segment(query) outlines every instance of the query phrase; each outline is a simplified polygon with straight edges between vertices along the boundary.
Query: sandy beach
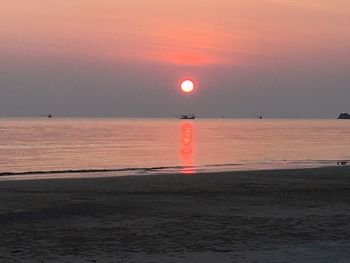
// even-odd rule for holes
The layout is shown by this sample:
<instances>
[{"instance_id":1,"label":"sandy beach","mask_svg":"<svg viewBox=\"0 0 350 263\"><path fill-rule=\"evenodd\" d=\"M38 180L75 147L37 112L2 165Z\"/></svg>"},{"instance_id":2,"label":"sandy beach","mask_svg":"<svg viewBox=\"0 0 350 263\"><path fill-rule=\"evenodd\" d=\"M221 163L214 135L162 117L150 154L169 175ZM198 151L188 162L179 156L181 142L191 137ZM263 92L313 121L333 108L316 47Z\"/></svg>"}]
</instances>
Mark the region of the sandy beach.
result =
<instances>
[{"instance_id":1,"label":"sandy beach","mask_svg":"<svg viewBox=\"0 0 350 263\"><path fill-rule=\"evenodd\" d=\"M350 166L311 169L233 172L187 175L160 175L78 179L0 181L0 262L7 262L348 262L350 255Z\"/></svg>"}]
</instances>

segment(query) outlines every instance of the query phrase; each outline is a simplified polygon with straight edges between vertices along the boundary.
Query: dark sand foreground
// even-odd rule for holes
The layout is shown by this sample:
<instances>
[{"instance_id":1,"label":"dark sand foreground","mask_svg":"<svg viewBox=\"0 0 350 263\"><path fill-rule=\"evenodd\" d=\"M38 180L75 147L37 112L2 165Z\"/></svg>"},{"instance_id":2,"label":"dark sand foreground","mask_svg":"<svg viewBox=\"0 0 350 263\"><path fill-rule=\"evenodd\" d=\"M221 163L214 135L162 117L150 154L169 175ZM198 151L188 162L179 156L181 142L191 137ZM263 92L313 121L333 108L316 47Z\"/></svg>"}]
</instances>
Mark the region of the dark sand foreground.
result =
<instances>
[{"instance_id":1,"label":"dark sand foreground","mask_svg":"<svg viewBox=\"0 0 350 263\"><path fill-rule=\"evenodd\" d=\"M194 175L163 175L90 179L41 180L20 181L0 181L0 262L7 262L350 262L350 166L313 169L240 172Z\"/></svg>"}]
</instances>

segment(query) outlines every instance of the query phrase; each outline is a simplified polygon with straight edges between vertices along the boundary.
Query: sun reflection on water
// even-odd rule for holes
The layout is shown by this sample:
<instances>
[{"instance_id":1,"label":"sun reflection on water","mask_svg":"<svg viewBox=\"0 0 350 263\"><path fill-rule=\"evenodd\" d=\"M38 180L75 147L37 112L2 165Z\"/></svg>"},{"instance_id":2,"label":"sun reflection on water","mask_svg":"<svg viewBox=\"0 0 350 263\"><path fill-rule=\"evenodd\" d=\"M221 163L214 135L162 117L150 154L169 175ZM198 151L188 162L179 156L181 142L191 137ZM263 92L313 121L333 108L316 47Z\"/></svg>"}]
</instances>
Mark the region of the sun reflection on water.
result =
<instances>
[{"instance_id":1,"label":"sun reflection on water","mask_svg":"<svg viewBox=\"0 0 350 263\"><path fill-rule=\"evenodd\" d=\"M190 122L182 122L180 126L180 148L179 152L183 167L181 173L186 174L194 174L195 172L193 154L194 156L194 128L192 123Z\"/></svg>"}]
</instances>

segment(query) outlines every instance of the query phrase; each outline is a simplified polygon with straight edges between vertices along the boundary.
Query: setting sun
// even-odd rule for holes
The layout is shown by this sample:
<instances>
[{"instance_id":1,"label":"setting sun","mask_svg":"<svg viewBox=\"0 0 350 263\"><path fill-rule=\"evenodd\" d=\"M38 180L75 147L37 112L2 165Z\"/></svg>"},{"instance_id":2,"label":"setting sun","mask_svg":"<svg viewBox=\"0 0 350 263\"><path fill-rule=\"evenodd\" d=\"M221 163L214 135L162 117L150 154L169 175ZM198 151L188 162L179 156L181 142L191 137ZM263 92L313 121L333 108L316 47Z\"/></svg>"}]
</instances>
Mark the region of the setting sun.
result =
<instances>
[{"instance_id":1,"label":"setting sun","mask_svg":"<svg viewBox=\"0 0 350 263\"><path fill-rule=\"evenodd\" d=\"M185 93L189 93L193 92L194 88L194 82L191 80L185 80L181 82L181 90Z\"/></svg>"}]
</instances>

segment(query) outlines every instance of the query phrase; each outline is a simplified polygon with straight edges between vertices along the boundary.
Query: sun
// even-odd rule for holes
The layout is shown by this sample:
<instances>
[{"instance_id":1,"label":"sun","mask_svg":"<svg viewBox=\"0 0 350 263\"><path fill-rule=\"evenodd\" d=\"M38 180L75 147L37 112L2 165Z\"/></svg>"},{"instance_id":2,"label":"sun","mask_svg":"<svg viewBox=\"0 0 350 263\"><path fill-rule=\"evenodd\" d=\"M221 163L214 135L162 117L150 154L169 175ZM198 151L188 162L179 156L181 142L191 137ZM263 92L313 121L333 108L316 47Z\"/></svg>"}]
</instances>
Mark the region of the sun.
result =
<instances>
[{"instance_id":1,"label":"sun","mask_svg":"<svg viewBox=\"0 0 350 263\"><path fill-rule=\"evenodd\" d=\"M181 82L181 86L180 86L182 91L185 93L190 93L194 91L195 86L193 81L188 79L186 80L185 80Z\"/></svg>"}]
</instances>

